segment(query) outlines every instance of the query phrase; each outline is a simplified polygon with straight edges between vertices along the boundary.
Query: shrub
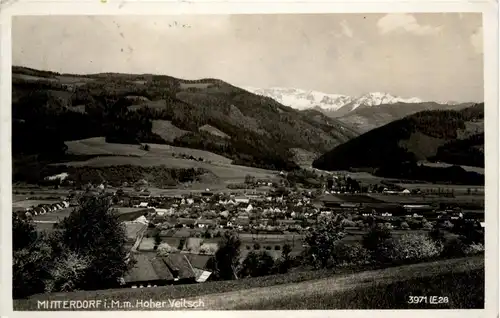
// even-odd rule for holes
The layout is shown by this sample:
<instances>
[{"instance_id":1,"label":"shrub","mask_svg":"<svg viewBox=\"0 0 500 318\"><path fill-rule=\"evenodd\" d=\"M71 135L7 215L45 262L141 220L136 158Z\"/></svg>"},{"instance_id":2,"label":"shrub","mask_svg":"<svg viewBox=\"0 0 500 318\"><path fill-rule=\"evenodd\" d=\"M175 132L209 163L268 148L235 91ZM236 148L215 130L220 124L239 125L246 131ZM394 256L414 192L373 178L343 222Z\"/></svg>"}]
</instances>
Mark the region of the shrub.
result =
<instances>
[{"instance_id":1,"label":"shrub","mask_svg":"<svg viewBox=\"0 0 500 318\"><path fill-rule=\"evenodd\" d=\"M438 255L442 252L442 248L426 235L418 234L405 234L393 241L392 250L390 256L392 260L397 262L409 260L419 260L433 257Z\"/></svg>"},{"instance_id":2,"label":"shrub","mask_svg":"<svg viewBox=\"0 0 500 318\"><path fill-rule=\"evenodd\" d=\"M76 289L84 275L86 270L91 266L91 260L88 256L83 256L71 251L67 251L55 260L54 265L51 269L50 272L52 279L46 282L45 292L69 292Z\"/></svg>"},{"instance_id":3,"label":"shrub","mask_svg":"<svg viewBox=\"0 0 500 318\"><path fill-rule=\"evenodd\" d=\"M340 223L341 226L344 227L356 227L357 225L357 223L351 220L347 219L343 219Z\"/></svg>"},{"instance_id":4,"label":"shrub","mask_svg":"<svg viewBox=\"0 0 500 318\"><path fill-rule=\"evenodd\" d=\"M431 230L433 227L431 223L429 222L425 222L422 224L422 228L425 230Z\"/></svg>"},{"instance_id":5,"label":"shrub","mask_svg":"<svg viewBox=\"0 0 500 318\"><path fill-rule=\"evenodd\" d=\"M409 228L409 227L408 223L403 221L400 225L400 228L404 230L408 230Z\"/></svg>"},{"instance_id":6,"label":"shrub","mask_svg":"<svg viewBox=\"0 0 500 318\"><path fill-rule=\"evenodd\" d=\"M261 247L259 243L255 243L253 247L254 247L255 250L259 250Z\"/></svg>"},{"instance_id":7,"label":"shrub","mask_svg":"<svg viewBox=\"0 0 500 318\"><path fill-rule=\"evenodd\" d=\"M334 257L336 264L340 266L357 265L367 264L370 260L370 256L368 250L362 246L360 242L348 243L340 241L335 244L334 251Z\"/></svg>"},{"instance_id":8,"label":"shrub","mask_svg":"<svg viewBox=\"0 0 500 318\"><path fill-rule=\"evenodd\" d=\"M275 248L275 250L281 250L281 246L280 245L276 245Z\"/></svg>"},{"instance_id":9,"label":"shrub","mask_svg":"<svg viewBox=\"0 0 500 318\"><path fill-rule=\"evenodd\" d=\"M466 246L460 238L452 238L445 243L443 247L442 255L446 256L447 257L460 257L465 256L465 250Z\"/></svg>"},{"instance_id":10,"label":"shrub","mask_svg":"<svg viewBox=\"0 0 500 318\"><path fill-rule=\"evenodd\" d=\"M478 254L482 252L484 252L484 245L480 243L473 243L469 245L467 245L465 246L464 253L466 255L473 255Z\"/></svg>"},{"instance_id":11,"label":"shrub","mask_svg":"<svg viewBox=\"0 0 500 318\"><path fill-rule=\"evenodd\" d=\"M480 243L475 243L467 244L463 238L459 237L455 238L449 240L445 243L443 248L442 255L449 257L461 257L469 255L472 255L484 252L484 245Z\"/></svg>"},{"instance_id":12,"label":"shrub","mask_svg":"<svg viewBox=\"0 0 500 318\"><path fill-rule=\"evenodd\" d=\"M178 249L167 244L160 244L157 249L157 254L160 256L166 256L171 253L175 253L179 251Z\"/></svg>"},{"instance_id":13,"label":"shrub","mask_svg":"<svg viewBox=\"0 0 500 318\"><path fill-rule=\"evenodd\" d=\"M266 246L265 249L267 250L271 250L272 249L271 246Z\"/></svg>"}]
</instances>

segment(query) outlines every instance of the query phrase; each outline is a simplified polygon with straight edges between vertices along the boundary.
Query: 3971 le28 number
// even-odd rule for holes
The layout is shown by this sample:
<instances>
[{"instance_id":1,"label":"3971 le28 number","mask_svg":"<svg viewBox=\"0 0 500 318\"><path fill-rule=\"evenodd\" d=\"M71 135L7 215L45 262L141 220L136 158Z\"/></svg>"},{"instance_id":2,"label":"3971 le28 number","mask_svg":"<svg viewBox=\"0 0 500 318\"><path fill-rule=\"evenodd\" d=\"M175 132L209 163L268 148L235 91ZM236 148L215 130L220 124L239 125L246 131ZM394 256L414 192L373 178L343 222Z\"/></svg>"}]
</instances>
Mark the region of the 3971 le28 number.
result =
<instances>
[{"instance_id":1,"label":"3971 le28 number","mask_svg":"<svg viewBox=\"0 0 500 318\"><path fill-rule=\"evenodd\" d=\"M408 303L411 304L445 304L449 303L449 298L445 296L409 296L408 299Z\"/></svg>"}]
</instances>

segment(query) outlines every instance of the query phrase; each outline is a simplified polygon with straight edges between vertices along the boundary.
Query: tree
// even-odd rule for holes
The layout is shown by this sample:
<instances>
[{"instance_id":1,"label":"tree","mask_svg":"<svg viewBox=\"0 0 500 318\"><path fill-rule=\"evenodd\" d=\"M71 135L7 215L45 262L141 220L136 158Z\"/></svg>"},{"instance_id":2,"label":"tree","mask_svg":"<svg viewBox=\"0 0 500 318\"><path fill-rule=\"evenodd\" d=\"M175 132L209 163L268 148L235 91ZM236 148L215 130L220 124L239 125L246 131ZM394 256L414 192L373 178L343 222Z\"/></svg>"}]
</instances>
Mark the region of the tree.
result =
<instances>
[{"instance_id":1,"label":"tree","mask_svg":"<svg viewBox=\"0 0 500 318\"><path fill-rule=\"evenodd\" d=\"M25 216L17 213L13 213L12 226L12 238L13 250L20 250L29 246L34 243L37 238L37 233L33 224L31 218Z\"/></svg>"},{"instance_id":2,"label":"tree","mask_svg":"<svg viewBox=\"0 0 500 318\"><path fill-rule=\"evenodd\" d=\"M437 223L429 232L429 237L436 243L434 244L444 245L445 241L446 243L446 238L444 233L438 225Z\"/></svg>"},{"instance_id":3,"label":"tree","mask_svg":"<svg viewBox=\"0 0 500 318\"><path fill-rule=\"evenodd\" d=\"M154 249L156 250L161 243L162 241L162 239L160 235L160 231L157 231L154 236Z\"/></svg>"},{"instance_id":4,"label":"tree","mask_svg":"<svg viewBox=\"0 0 500 318\"><path fill-rule=\"evenodd\" d=\"M264 276L268 275L272 273L275 267L275 262L271 255L267 251L263 251L259 252L251 251L247 256L243 262L241 268L240 272L240 276L245 277L255 277Z\"/></svg>"},{"instance_id":5,"label":"tree","mask_svg":"<svg viewBox=\"0 0 500 318\"><path fill-rule=\"evenodd\" d=\"M219 248L215 254L214 270L216 275L219 279L226 280L238 279L237 273L238 271L239 260L241 241L237 233L228 231L223 234L221 241L219 244Z\"/></svg>"},{"instance_id":6,"label":"tree","mask_svg":"<svg viewBox=\"0 0 500 318\"><path fill-rule=\"evenodd\" d=\"M51 279L50 269L54 262L52 256L53 252L45 235L37 234L31 219L14 213L12 226L13 252L12 256L13 294L13 298L23 298L36 293L43 293L45 290L46 281Z\"/></svg>"},{"instance_id":7,"label":"tree","mask_svg":"<svg viewBox=\"0 0 500 318\"><path fill-rule=\"evenodd\" d=\"M116 286L120 278L133 266L132 262L127 262L127 250L125 246L127 241L124 227L121 223L116 215L111 208L111 203L108 197L102 196L87 197L80 200L80 205L69 216L62 220L59 227L61 231L61 238L64 245L69 251L77 254L89 260L89 264L81 280L83 284L79 287L86 289L101 289Z\"/></svg>"},{"instance_id":8,"label":"tree","mask_svg":"<svg viewBox=\"0 0 500 318\"><path fill-rule=\"evenodd\" d=\"M362 246L370 252L372 259L381 262L385 262L388 256L388 252L391 248L391 243L392 235L389 229L381 224L377 224L374 226L372 226L369 232L364 235L362 241Z\"/></svg>"},{"instance_id":9,"label":"tree","mask_svg":"<svg viewBox=\"0 0 500 318\"><path fill-rule=\"evenodd\" d=\"M291 244L285 243L283 246L281 256L277 263L278 272L281 273L287 273L292 264L292 258L290 254L291 254L292 249L290 245Z\"/></svg>"},{"instance_id":10,"label":"tree","mask_svg":"<svg viewBox=\"0 0 500 318\"><path fill-rule=\"evenodd\" d=\"M319 222L309 229L306 234L304 240L307 245L306 255L309 263L316 267L330 267L334 265L333 259L332 259L335 243L341 240L345 235L341 227L337 225L333 219L329 219L324 222Z\"/></svg>"},{"instance_id":11,"label":"tree","mask_svg":"<svg viewBox=\"0 0 500 318\"><path fill-rule=\"evenodd\" d=\"M255 176L250 175L246 175L245 178L245 183L248 184L254 184L255 182Z\"/></svg>"}]
</instances>

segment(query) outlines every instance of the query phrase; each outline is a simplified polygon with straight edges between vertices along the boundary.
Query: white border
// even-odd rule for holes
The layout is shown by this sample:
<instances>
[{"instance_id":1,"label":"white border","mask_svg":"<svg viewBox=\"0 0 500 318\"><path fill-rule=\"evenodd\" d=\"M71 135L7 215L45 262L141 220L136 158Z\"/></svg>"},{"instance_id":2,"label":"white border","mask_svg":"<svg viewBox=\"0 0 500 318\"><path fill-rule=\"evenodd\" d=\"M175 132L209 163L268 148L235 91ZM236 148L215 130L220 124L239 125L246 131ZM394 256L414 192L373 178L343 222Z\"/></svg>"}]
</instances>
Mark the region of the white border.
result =
<instances>
[{"instance_id":1,"label":"white border","mask_svg":"<svg viewBox=\"0 0 500 318\"><path fill-rule=\"evenodd\" d=\"M147 15L269 13L342 13L409 12L483 12L484 46L484 94L487 113L485 121L486 145L486 180L485 199L487 211L485 219L486 225L486 263L485 310L382 310L286 311L266 311L170 312L166 313L157 311L145 312L124 312L119 315L134 317L138 315L179 317L184 315L221 317L226 316L250 317L272 315L283 317L319 317L334 316L363 317L367 316L380 317L418 317L422 315L440 317L463 317L467 316L484 317L498 317L498 213L499 184L498 157L499 153L498 70L498 3L491 1L453 1L449 0L435 1L416 0L403 2L393 1L362 1L356 0L348 2L332 1L325 2L269 1L262 0L244 1L161 1L130 1L108 0L104 4L99 0L74 2L70 0L54 0L50 2L30 1L0 0L1 59L0 70L0 166L1 242L1 317L8 317L28 315L33 317L52 316L67 316L69 312L12 312L12 284L11 225L11 203L12 198L10 142L11 123L10 119L11 103L11 15L43 15L47 14L68 15ZM113 315L113 312L71 312L72 316L90 315L95 316Z\"/></svg>"}]
</instances>

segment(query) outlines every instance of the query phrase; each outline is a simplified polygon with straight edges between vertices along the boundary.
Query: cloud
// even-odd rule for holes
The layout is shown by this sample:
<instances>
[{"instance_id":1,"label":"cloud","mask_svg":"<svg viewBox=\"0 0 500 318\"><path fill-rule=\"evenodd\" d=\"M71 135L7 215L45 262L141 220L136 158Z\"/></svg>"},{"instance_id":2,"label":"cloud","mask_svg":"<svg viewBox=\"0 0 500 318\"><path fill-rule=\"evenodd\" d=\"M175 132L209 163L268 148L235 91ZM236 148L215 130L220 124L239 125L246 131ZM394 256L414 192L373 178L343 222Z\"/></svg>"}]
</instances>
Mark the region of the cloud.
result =
<instances>
[{"instance_id":1,"label":"cloud","mask_svg":"<svg viewBox=\"0 0 500 318\"><path fill-rule=\"evenodd\" d=\"M377 25L381 34L387 34L392 32L401 31L406 31L420 36L427 35L433 35L439 33L442 27L436 27L428 25L423 25L419 24L414 16L410 14L388 14L378 20Z\"/></svg>"},{"instance_id":2,"label":"cloud","mask_svg":"<svg viewBox=\"0 0 500 318\"><path fill-rule=\"evenodd\" d=\"M482 54L483 52L483 27L479 27L470 37L470 41L475 50L477 54Z\"/></svg>"},{"instance_id":3,"label":"cloud","mask_svg":"<svg viewBox=\"0 0 500 318\"><path fill-rule=\"evenodd\" d=\"M342 28L342 33L346 36L350 38L354 37L353 36L353 32L351 28L349 26L346 20L343 20L340 24Z\"/></svg>"}]
</instances>

